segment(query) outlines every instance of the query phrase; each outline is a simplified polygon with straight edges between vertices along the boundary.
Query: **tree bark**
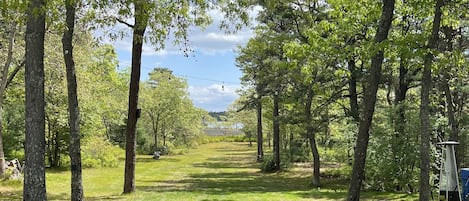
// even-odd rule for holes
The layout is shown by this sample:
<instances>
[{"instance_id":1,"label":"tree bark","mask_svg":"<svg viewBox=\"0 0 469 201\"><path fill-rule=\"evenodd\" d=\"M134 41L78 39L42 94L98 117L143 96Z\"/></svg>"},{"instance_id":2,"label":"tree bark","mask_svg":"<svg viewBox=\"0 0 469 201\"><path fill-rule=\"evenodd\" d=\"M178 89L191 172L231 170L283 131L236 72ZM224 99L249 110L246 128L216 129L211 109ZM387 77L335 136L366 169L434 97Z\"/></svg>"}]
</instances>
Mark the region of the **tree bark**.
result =
<instances>
[{"instance_id":1,"label":"tree bark","mask_svg":"<svg viewBox=\"0 0 469 201\"><path fill-rule=\"evenodd\" d=\"M317 148L317 145L315 137L316 136L314 132L315 131L311 132L311 135L309 139L310 141L310 145L313 157L313 172L312 185L315 187L319 187L320 185L320 159L319 152ZM309 130L308 132L310 132Z\"/></svg>"},{"instance_id":2,"label":"tree bark","mask_svg":"<svg viewBox=\"0 0 469 201\"><path fill-rule=\"evenodd\" d=\"M315 137L316 137L314 129L312 123L312 117L311 108L314 95L314 93L312 90L308 90L307 98L304 111L305 111L306 133L308 137L310 142L310 146L313 157L313 170L312 185L316 187L320 187L320 158Z\"/></svg>"},{"instance_id":3,"label":"tree bark","mask_svg":"<svg viewBox=\"0 0 469 201\"><path fill-rule=\"evenodd\" d=\"M384 50L380 49L372 58L369 77L368 75L368 82L364 91L363 110L363 115L360 120L359 131L356 142L356 147L354 155L354 162L347 200L352 201L358 201L360 198L360 191L364 175L366 155L369 139L369 130L372 124L372 117L373 117L376 100L376 95L381 75L382 64L384 57ZM380 45L383 41L387 39L393 17L395 0L384 0L381 17L376 35L375 36L375 44Z\"/></svg>"},{"instance_id":4,"label":"tree bark","mask_svg":"<svg viewBox=\"0 0 469 201\"><path fill-rule=\"evenodd\" d=\"M395 164L400 164L395 171L396 175L405 176L405 173L403 173L409 164L404 162L406 157L403 155L406 150L401 149L408 141L407 134L405 134L405 130L407 121L405 116L407 108L405 101L407 92L409 88L410 80L406 78L408 77L407 60L402 53L400 57L399 73L398 80L398 84L395 91L394 107L396 107L396 114L394 118L394 133L392 136L392 145L391 149L393 154ZM402 188L401 184L397 184L395 190L400 192ZM400 179L399 176L395 178Z\"/></svg>"},{"instance_id":5,"label":"tree bark","mask_svg":"<svg viewBox=\"0 0 469 201\"><path fill-rule=\"evenodd\" d=\"M278 95L274 95L274 99L273 118L273 150L274 158L275 170L280 170L280 133L279 114L279 99Z\"/></svg>"},{"instance_id":6,"label":"tree bark","mask_svg":"<svg viewBox=\"0 0 469 201\"><path fill-rule=\"evenodd\" d=\"M263 147L263 140L262 121L262 102L260 97L259 99L256 106L258 107L256 109L257 113L257 161L259 162L263 160L263 154L264 156Z\"/></svg>"},{"instance_id":7,"label":"tree bark","mask_svg":"<svg viewBox=\"0 0 469 201\"><path fill-rule=\"evenodd\" d=\"M0 96L0 177L4 175L6 166L5 165L6 160L5 160L3 144L3 108L2 99Z\"/></svg>"},{"instance_id":8,"label":"tree bark","mask_svg":"<svg viewBox=\"0 0 469 201\"><path fill-rule=\"evenodd\" d=\"M126 134L126 151L124 185L123 193L126 194L131 193L135 191L135 174L136 152L136 135L137 113L138 99L141 64L141 60L143 41L145 30L149 19L145 13L144 6L145 1L135 0L134 3L134 7L135 23L133 29L132 61L131 76L129 96L127 125Z\"/></svg>"},{"instance_id":9,"label":"tree bark","mask_svg":"<svg viewBox=\"0 0 469 201\"><path fill-rule=\"evenodd\" d=\"M68 100L69 120L70 132L70 141L69 152L71 167L71 201L79 201L83 200L82 172L81 157L81 151L80 142L81 138L80 131L80 118L79 105L77 91L77 85L75 65L73 54L73 37L75 24L76 2L75 0L65 0L66 12L66 26L67 28L63 35L62 41L63 47L63 52L66 69Z\"/></svg>"},{"instance_id":10,"label":"tree bark","mask_svg":"<svg viewBox=\"0 0 469 201\"><path fill-rule=\"evenodd\" d=\"M4 175L5 167L4 149L3 146L3 103L4 99L3 98L6 88L8 84L9 77L8 76L9 71L13 58L13 52L16 33L16 23L13 23L9 26L11 26L8 45L7 59L6 60L3 68L0 86L0 176Z\"/></svg>"},{"instance_id":11,"label":"tree bark","mask_svg":"<svg viewBox=\"0 0 469 201\"><path fill-rule=\"evenodd\" d=\"M25 37L26 45L25 56L26 60L25 67L25 123L26 127L25 142L25 164L24 175L23 200L28 201L47 200L46 190L45 169L45 111L44 88L44 47L45 25L45 17L44 10L45 4L44 0L31 0L28 5L27 16L26 36Z\"/></svg>"},{"instance_id":12,"label":"tree bark","mask_svg":"<svg viewBox=\"0 0 469 201\"><path fill-rule=\"evenodd\" d=\"M450 135L449 140L452 141L458 141L459 131L459 127L458 122L456 119L455 108L454 104L453 99L449 85L449 82L450 76L448 71L451 69L445 69L443 73L443 81L442 79L443 89L445 94L446 104L447 110L448 124L450 127Z\"/></svg>"},{"instance_id":13,"label":"tree bark","mask_svg":"<svg viewBox=\"0 0 469 201\"><path fill-rule=\"evenodd\" d=\"M350 115L354 120L354 121L358 123L360 121L359 114L358 96L357 93L357 86L358 72L357 72L355 60L353 58L348 61L348 67L351 74L350 77L349 82L349 86L348 91L349 91L350 111Z\"/></svg>"},{"instance_id":14,"label":"tree bark","mask_svg":"<svg viewBox=\"0 0 469 201\"><path fill-rule=\"evenodd\" d=\"M158 151L158 131L159 119L160 115L158 113L156 119L155 118L153 114L149 111L149 115L151 119L152 123L152 127L154 136L154 146L155 152Z\"/></svg>"},{"instance_id":15,"label":"tree bark","mask_svg":"<svg viewBox=\"0 0 469 201\"><path fill-rule=\"evenodd\" d=\"M396 91L395 100L395 104L398 108L397 109L397 116L396 120L395 127L396 134L403 134L405 129L406 120L405 115L406 110L406 106L404 103L408 89L409 89L410 81L411 80L407 79L408 74L408 70L406 66L407 62L406 64L407 59L402 54L399 69L399 80L398 85Z\"/></svg>"},{"instance_id":16,"label":"tree bark","mask_svg":"<svg viewBox=\"0 0 469 201\"><path fill-rule=\"evenodd\" d=\"M420 172L419 195L419 200L423 201L430 200L431 196L431 190L429 181L430 177L430 146L431 134L429 112L430 114L430 106L429 93L432 87L432 81L431 68L433 61L434 56L431 51L436 49L438 43L439 37L438 37L440 26L442 11L441 13L441 8L444 4L444 0L437 0L435 6L435 10L433 22L431 35L428 41L427 46L429 52L425 55L424 62L422 78L421 98L420 115L421 128L420 157Z\"/></svg>"},{"instance_id":17,"label":"tree bark","mask_svg":"<svg viewBox=\"0 0 469 201\"><path fill-rule=\"evenodd\" d=\"M441 83L445 95L446 109L446 115L448 119L448 123L450 131L449 141L463 141L459 139L459 122L457 119L457 111L456 102L457 98L454 97L450 88L450 78L451 66L447 66L442 72L443 76ZM450 27L445 26L441 28L444 33L445 37L445 51L451 52L453 51L453 47L452 43L454 38L455 30ZM464 155L461 155L464 146L457 146L455 152L456 150L456 159L457 167L459 167L462 159Z\"/></svg>"}]
</instances>

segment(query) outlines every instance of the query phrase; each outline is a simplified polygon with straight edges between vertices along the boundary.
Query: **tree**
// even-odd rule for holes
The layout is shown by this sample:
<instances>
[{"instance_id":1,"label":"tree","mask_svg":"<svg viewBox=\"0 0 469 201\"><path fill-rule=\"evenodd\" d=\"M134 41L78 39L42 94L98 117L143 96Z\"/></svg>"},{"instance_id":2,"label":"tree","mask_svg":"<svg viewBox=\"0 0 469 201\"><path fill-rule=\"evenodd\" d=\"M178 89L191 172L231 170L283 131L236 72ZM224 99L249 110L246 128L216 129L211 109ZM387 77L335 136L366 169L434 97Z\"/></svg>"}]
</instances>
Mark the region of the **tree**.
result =
<instances>
[{"instance_id":1,"label":"tree","mask_svg":"<svg viewBox=\"0 0 469 201\"><path fill-rule=\"evenodd\" d=\"M259 96L258 99L256 106L257 125L256 129L257 137L257 159L255 159L259 162L263 160L264 153L263 148L263 133L262 128L263 130L262 123L262 96L258 95ZM256 90L256 93L259 94L261 93L260 90Z\"/></svg>"},{"instance_id":2,"label":"tree","mask_svg":"<svg viewBox=\"0 0 469 201\"><path fill-rule=\"evenodd\" d=\"M45 2L42 0L32 0L28 2L26 31L25 64L25 105L26 109L25 116L26 129L25 146L25 162L24 177L23 200L47 200L46 190L44 153L45 147L45 113L44 108L45 104L44 97L44 47L45 25Z\"/></svg>"},{"instance_id":3,"label":"tree","mask_svg":"<svg viewBox=\"0 0 469 201\"><path fill-rule=\"evenodd\" d=\"M141 58L144 35L147 25L149 16L145 11L145 2L138 0L136 0L134 4L135 19L135 23L133 27L132 60L132 65L129 95L126 140L126 149L125 172L124 188L123 193L130 193L135 191L135 178L136 146L136 134L137 112L138 98L139 86L141 63Z\"/></svg>"},{"instance_id":4,"label":"tree","mask_svg":"<svg viewBox=\"0 0 469 201\"><path fill-rule=\"evenodd\" d=\"M187 83L180 78L173 75L171 70L164 68L156 68L151 72L149 74L149 80L144 85L142 97L142 105L145 115L148 116L151 123L151 128L154 138L154 151L161 151L158 147L158 136L163 135L163 146L166 145L166 140L167 132L170 132L170 128L181 123L177 121L177 117L182 115L184 112L190 112L188 107L187 110L183 106L183 102L188 96L186 91L187 87Z\"/></svg>"},{"instance_id":5,"label":"tree","mask_svg":"<svg viewBox=\"0 0 469 201\"><path fill-rule=\"evenodd\" d=\"M431 51L438 47L438 38L440 27L441 18L442 14L441 9L444 4L444 0L437 0L435 4L435 9L434 16L432 24L432 31L427 44L428 52L424 58L424 62L422 78L421 100L420 113L421 132L420 141L420 175L419 196L419 200L423 201L426 200L430 200L431 191L429 179L430 177L430 135L431 137L430 122L429 94L432 84L432 79L431 70L432 62L434 57Z\"/></svg>"},{"instance_id":6,"label":"tree","mask_svg":"<svg viewBox=\"0 0 469 201\"><path fill-rule=\"evenodd\" d=\"M109 1L93 2L93 7L101 9L102 18L96 21L109 25L118 22L124 24L132 29L132 66L129 95L128 112L126 135L126 152L125 175L124 188L123 193L130 193L135 191L135 167L137 108L138 100L142 46L144 41L149 41L155 46L157 50L163 48L170 30L175 37L175 42L183 45L183 49L188 53L187 33L189 26L193 25L200 26L207 25L210 21L210 17L206 15L206 11L216 5L208 1L193 1L189 2L185 1L180 2L170 1L154 1L132 0L121 1L109 0ZM241 19L241 24L247 22L247 12L243 12L242 6L249 6L245 1L241 1L234 3L230 1L226 2L221 1L220 4L227 3L227 9L223 10L226 14L228 19ZM111 12L107 12L109 7L117 8L117 14ZM122 19L133 18L135 23L131 24ZM144 34L148 26L150 28L147 35ZM234 28L240 28L238 25Z\"/></svg>"},{"instance_id":7,"label":"tree","mask_svg":"<svg viewBox=\"0 0 469 201\"><path fill-rule=\"evenodd\" d=\"M384 57L384 51L381 46L380 49L372 56L371 63L370 72L368 76L368 82L364 91L363 112L359 127L359 132L357 136L355 153L354 154L354 162L347 200L352 201L358 201L360 198L360 191L364 174L367 148L369 139L369 130L371 126L376 100L376 94L380 80L382 64ZM387 38L393 17L395 0L384 0L383 3L381 16L375 37L375 45L382 46L382 44Z\"/></svg>"},{"instance_id":8,"label":"tree","mask_svg":"<svg viewBox=\"0 0 469 201\"><path fill-rule=\"evenodd\" d=\"M1 70L0 79L0 176L4 175L5 165L5 158L3 138L4 134L3 121L3 107L5 92L8 86L21 68L25 65L23 60L20 64L15 64L15 58L17 50L16 46L20 46L21 44L16 43L16 39L19 34L20 30L17 29L22 25L18 22L21 14L15 13L14 9L18 8L20 6L16 1L16 4L8 1L2 2L2 3L0 10L0 16L2 20L0 22L0 29L3 34L0 34L0 49L3 49L3 46L6 46L6 55L2 55L1 57L5 56L3 66ZM11 69L14 65L15 69Z\"/></svg>"},{"instance_id":9,"label":"tree","mask_svg":"<svg viewBox=\"0 0 469 201\"><path fill-rule=\"evenodd\" d=\"M66 67L67 86L68 96L69 123L70 129L70 143L69 152L71 164L71 200L76 201L83 200L82 171L81 163L80 132L80 116L77 89L75 66L73 54L73 37L75 25L76 7L76 0L65 0L66 14L66 29L64 32L62 40L63 48L63 54Z\"/></svg>"}]
</instances>

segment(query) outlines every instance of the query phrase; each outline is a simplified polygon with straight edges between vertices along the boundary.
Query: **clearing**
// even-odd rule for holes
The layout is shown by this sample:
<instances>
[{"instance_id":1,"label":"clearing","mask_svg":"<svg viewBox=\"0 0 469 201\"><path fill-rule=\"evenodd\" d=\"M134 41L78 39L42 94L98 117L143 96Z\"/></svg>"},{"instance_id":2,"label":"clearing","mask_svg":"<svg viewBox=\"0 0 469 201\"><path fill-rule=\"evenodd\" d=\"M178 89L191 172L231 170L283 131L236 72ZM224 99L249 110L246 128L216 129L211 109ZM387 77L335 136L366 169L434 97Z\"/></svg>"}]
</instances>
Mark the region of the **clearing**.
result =
<instances>
[{"instance_id":1,"label":"clearing","mask_svg":"<svg viewBox=\"0 0 469 201\"><path fill-rule=\"evenodd\" d=\"M348 180L340 176L322 177L323 188L312 188L309 184L312 170L306 164L298 164L289 170L276 173L261 173L255 160L256 146L249 147L247 143L221 142L201 145L185 155L162 156L160 160L154 160L149 156L138 156L136 168L136 193L129 195L121 195L123 187L123 163L117 168L83 169L83 173L85 194L86 200L146 200L222 201L234 201L241 200L258 201L317 200L343 200L346 195ZM70 173L66 170L48 170L46 183L49 200L69 200L70 190ZM21 200L22 186L21 182L3 181L0 184L0 200ZM362 200L416 200L415 195L375 192L363 192Z\"/></svg>"}]
</instances>

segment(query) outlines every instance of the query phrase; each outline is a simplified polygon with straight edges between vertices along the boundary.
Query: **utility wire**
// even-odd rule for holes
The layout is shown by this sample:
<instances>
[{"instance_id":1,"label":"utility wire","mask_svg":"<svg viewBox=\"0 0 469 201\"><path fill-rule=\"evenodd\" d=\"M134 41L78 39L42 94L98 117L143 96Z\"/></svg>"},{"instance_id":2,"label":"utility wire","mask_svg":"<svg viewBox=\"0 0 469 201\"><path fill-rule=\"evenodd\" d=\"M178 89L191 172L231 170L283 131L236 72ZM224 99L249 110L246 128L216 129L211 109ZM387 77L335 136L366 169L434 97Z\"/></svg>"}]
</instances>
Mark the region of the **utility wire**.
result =
<instances>
[{"instance_id":1,"label":"utility wire","mask_svg":"<svg viewBox=\"0 0 469 201\"><path fill-rule=\"evenodd\" d=\"M235 82L230 82L218 80L207 78L200 77L187 75L174 74L174 75L186 78L191 79L199 80L208 81L212 82L226 84L224 83L231 84L240 84Z\"/></svg>"},{"instance_id":2,"label":"utility wire","mask_svg":"<svg viewBox=\"0 0 469 201\"><path fill-rule=\"evenodd\" d=\"M219 83L223 85L226 83L227 84L239 85L239 82L229 81L218 80L214 79L201 77L195 76L184 74L174 74L173 72L173 75L180 77L187 78L185 79L199 80L212 82L217 83ZM150 71L150 72L155 68L143 67L142 65L142 68Z\"/></svg>"}]
</instances>

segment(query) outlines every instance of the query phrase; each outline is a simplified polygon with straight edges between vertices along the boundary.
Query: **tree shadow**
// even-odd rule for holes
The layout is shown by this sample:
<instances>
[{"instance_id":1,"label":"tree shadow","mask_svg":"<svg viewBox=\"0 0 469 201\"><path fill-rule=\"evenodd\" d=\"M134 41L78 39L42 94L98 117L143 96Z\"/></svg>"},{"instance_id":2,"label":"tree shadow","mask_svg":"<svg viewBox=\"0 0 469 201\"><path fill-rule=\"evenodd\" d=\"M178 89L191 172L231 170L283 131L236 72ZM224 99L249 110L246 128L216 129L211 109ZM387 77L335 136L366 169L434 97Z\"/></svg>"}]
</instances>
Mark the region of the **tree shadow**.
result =
<instances>
[{"instance_id":1,"label":"tree shadow","mask_svg":"<svg viewBox=\"0 0 469 201\"><path fill-rule=\"evenodd\" d=\"M4 201L17 200L22 200L22 191L20 190L12 190L14 191L0 192L0 201Z\"/></svg>"},{"instance_id":2,"label":"tree shadow","mask_svg":"<svg viewBox=\"0 0 469 201\"><path fill-rule=\"evenodd\" d=\"M177 159L173 157L169 157L161 156L160 159L154 159L150 157L137 157L136 162L139 163L149 163L162 161L173 162L179 162L180 160L181 159Z\"/></svg>"},{"instance_id":3,"label":"tree shadow","mask_svg":"<svg viewBox=\"0 0 469 201\"><path fill-rule=\"evenodd\" d=\"M104 196L100 196L90 197L86 197L85 200L93 201L106 200L125 200L125 197L121 195L108 195Z\"/></svg>"},{"instance_id":4,"label":"tree shadow","mask_svg":"<svg viewBox=\"0 0 469 201\"><path fill-rule=\"evenodd\" d=\"M206 168L210 170L209 172L189 174L189 177L178 180L150 181L136 187L138 191L158 192L198 192L211 195L224 195L232 193L259 193L282 192L288 192L302 198L339 200L345 198L348 181L342 178L328 177L322 177L323 188L319 189L310 186L310 180L311 174L302 174L306 171L301 171L301 173L291 172L263 173L259 171L255 171L259 165L254 157L255 151L240 151L239 149L225 148L218 148L217 152L224 152L221 156L208 158L202 162L191 164L195 168ZM235 172L218 171L217 169L225 169L232 168Z\"/></svg>"}]
</instances>

